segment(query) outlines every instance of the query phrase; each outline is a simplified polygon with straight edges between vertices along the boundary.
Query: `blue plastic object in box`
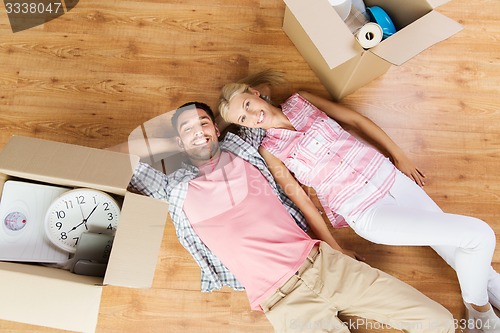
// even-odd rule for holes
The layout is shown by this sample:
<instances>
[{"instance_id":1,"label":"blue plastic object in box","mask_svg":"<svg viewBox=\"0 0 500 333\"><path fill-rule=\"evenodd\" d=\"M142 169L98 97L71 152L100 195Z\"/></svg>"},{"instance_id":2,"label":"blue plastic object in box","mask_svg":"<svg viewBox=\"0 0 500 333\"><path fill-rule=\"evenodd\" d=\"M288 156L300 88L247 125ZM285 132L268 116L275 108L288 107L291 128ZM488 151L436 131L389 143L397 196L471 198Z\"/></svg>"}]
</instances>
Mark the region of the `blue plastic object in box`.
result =
<instances>
[{"instance_id":1,"label":"blue plastic object in box","mask_svg":"<svg viewBox=\"0 0 500 333\"><path fill-rule=\"evenodd\" d=\"M383 39L384 39L392 35L397 31L390 17L381 7L377 6L373 6L371 7L367 7L367 11L369 14L371 21L376 23L381 26L383 33Z\"/></svg>"}]
</instances>

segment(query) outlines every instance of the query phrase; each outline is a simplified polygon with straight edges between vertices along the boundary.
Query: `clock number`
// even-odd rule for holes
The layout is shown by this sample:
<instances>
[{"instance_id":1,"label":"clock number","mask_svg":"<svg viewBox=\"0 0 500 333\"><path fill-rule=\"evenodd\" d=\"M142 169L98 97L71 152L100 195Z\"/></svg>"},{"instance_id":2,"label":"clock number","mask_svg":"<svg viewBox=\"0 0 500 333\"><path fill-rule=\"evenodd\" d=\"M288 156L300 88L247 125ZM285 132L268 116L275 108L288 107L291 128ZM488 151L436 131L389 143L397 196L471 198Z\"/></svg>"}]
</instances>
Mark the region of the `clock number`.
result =
<instances>
[{"instance_id":1,"label":"clock number","mask_svg":"<svg viewBox=\"0 0 500 333\"><path fill-rule=\"evenodd\" d=\"M103 205L104 206L105 206L104 210L107 211L109 210L109 203L108 202L104 202Z\"/></svg>"},{"instance_id":2,"label":"clock number","mask_svg":"<svg viewBox=\"0 0 500 333\"><path fill-rule=\"evenodd\" d=\"M114 220L113 219L113 215L110 211L110 213L108 213L108 221Z\"/></svg>"},{"instance_id":3,"label":"clock number","mask_svg":"<svg viewBox=\"0 0 500 333\"><path fill-rule=\"evenodd\" d=\"M70 200L68 201L64 201L66 205L67 210L68 209L72 209L73 207L72 201Z\"/></svg>"},{"instance_id":4,"label":"clock number","mask_svg":"<svg viewBox=\"0 0 500 333\"><path fill-rule=\"evenodd\" d=\"M78 204L85 204L85 199L84 201L85 197L82 195L76 197Z\"/></svg>"},{"instance_id":5,"label":"clock number","mask_svg":"<svg viewBox=\"0 0 500 333\"><path fill-rule=\"evenodd\" d=\"M57 222L55 225L58 229L59 230L62 228L63 224L61 222Z\"/></svg>"},{"instance_id":6,"label":"clock number","mask_svg":"<svg viewBox=\"0 0 500 333\"><path fill-rule=\"evenodd\" d=\"M113 230L113 228L112 224L109 224L107 228L109 230Z\"/></svg>"},{"instance_id":7,"label":"clock number","mask_svg":"<svg viewBox=\"0 0 500 333\"><path fill-rule=\"evenodd\" d=\"M61 232L61 238L62 240L66 240L68 237L66 232Z\"/></svg>"},{"instance_id":8,"label":"clock number","mask_svg":"<svg viewBox=\"0 0 500 333\"><path fill-rule=\"evenodd\" d=\"M64 211L56 211L57 218L59 219L63 219L66 215Z\"/></svg>"},{"instance_id":9,"label":"clock number","mask_svg":"<svg viewBox=\"0 0 500 333\"><path fill-rule=\"evenodd\" d=\"M75 240L75 246L78 244L79 238L80 237L76 237L72 238Z\"/></svg>"}]
</instances>

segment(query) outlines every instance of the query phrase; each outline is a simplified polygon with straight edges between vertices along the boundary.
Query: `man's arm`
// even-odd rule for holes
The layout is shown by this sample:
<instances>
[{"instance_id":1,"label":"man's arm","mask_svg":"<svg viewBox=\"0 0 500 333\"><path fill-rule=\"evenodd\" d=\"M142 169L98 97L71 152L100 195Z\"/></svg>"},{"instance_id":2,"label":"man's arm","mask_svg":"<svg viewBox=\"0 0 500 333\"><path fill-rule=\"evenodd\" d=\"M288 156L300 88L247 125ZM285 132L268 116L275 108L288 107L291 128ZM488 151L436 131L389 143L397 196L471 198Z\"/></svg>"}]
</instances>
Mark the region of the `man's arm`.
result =
<instances>
[{"instance_id":1,"label":"man's arm","mask_svg":"<svg viewBox=\"0 0 500 333\"><path fill-rule=\"evenodd\" d=\"M177 144L176 140L173 136L172 138L150 138L146 140L144 139L133 139L105 149L139 156L141 158L151 158L152 156L165 155L170 155L181 151L179 145Z\"/></svg>"},{"instance_id":2,"label":"man's arm","mask_svg":"<svg viewBox=\"0 0 500 333\"><path fill-rule=\"evenodd\" d=\"M129 189L136 192L152 197L164 200L168 199L168 194L167 190L168 184L168 178L164 173L153 168L150 164L152 162L171 155L180 151L175 138L151 138L147 139L131 139L127 141L104 149L129 154L140 156L141 160L146 160L148 163L139 163L134 171L134 174L129 184Z\"/></svg>"}]
</instances>

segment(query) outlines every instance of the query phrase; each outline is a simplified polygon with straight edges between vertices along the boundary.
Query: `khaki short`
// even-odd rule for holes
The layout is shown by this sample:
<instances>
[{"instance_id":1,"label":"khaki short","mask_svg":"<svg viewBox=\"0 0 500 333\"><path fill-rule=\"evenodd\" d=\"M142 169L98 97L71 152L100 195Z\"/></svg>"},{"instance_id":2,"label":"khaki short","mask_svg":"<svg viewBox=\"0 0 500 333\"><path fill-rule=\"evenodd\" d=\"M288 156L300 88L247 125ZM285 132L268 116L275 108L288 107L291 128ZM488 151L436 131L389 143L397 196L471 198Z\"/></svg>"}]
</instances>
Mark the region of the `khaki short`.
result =
<instances>
[{"instance_id":1,"label":"khaki short","mask_svg":"<svg viewBox=\"0 0 500 333\"><path fill-rule=\"evenodd\" d=\"M293 332L297 333L314 332L350 332L351 324L344 323L337 317L338 313L374 320L378 323L408 332L454 333L453 317L450 312L412 287L393 277L364 263L353 259L333 249L322 241L319 246L314 247L298 272L289 279L273 294L264 301L261 306L276 332ZM364 324L360 321L356 322L360 325Z\"/></svg>"}]
</instances>

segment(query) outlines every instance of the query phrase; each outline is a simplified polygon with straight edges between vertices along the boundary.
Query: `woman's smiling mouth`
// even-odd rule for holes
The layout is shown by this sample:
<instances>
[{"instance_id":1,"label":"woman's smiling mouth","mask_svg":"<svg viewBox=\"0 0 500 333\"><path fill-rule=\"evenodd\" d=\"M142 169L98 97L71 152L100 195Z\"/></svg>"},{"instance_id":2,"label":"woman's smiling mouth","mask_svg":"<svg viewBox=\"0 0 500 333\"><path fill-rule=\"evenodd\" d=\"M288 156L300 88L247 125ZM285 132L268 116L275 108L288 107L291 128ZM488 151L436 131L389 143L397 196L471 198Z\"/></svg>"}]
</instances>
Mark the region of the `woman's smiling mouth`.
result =
<instances>
[{"instance_id":1,"label":"woman's smiling mouth","mask_svg":"<svg viewBox=\"0 0 500 333\"><path fill-rule=\"evenodd\" d=\"M262 122L264 119L264 111L262 111L261 110L260 115L258 119L257 124L263 123Z\"/></svg>"}]
</instances>

